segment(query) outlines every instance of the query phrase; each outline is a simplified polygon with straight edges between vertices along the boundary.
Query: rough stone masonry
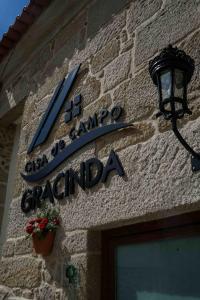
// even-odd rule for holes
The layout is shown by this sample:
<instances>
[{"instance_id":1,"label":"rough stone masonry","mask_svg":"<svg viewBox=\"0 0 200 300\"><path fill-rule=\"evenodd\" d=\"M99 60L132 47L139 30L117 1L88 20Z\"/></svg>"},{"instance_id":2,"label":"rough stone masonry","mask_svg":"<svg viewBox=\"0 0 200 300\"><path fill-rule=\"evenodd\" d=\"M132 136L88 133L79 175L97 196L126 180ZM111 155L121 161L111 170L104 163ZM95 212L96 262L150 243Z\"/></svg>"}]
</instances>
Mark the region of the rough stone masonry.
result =
<instances>
[{"instance_id":1,"label":"rough stone masonry","mask_svg":"<svg viewBox=\"0 0 200 300\"><path fill-rule=\"evenodd\" d=\"M156 113L157 93L148 72L148 63L161 49L169 44L176 45L184 50L195 59L196 67L188 92L189 106L194 114L180 123L181 132L196 149L200 148L200 22L200 2L196 0L116 0L76 1L69 7L65 1L54 0L49 7L32 26L13 50L3 61L0 66L0 81L4 83L0 95L0 118L10 115L13 120L21 115L22 119L14 188L7 214L8 220L0 265L0 299L50 299L89 300L100 299L101 275L101 243L100 238L101 230L182 213L188 211L200 209L200 174L192 174L189 155L178 142L171 132L169 124L155 118ZM85 120L103 107L110 111L116 105L122 106L124 111L123 122L130 122L132 126L98 139L81 150L51 174L47 179L52 182L62 168L77 170L81 162L95 157L105 163L111 150L115 151L121 160L126 176L122 178L116 174L111 175L106 183L100 183L86 192L79 188L70 200L64 199L60 206L62 224L56 236L55 246L51 255L45 259L33 253L31 241L25 239L24 227L29 217L21 211L20 203L22 194L29 185L21 178L20 173L28 161L44 153L48 156L52 147L59 139L63 139L66 144L70 143L69 134L71 126L64 122L65 110L62 110L46 143L40 146L28 157L27 150L54 91L61 79L81 62L81 67L77 80L68 98L72 99L80 93L83 98L83 116L73 120L73 125L76 129L81 120ZM79 273L79 280L76 286L70 286L65 276L66 265L70 262L77 266Z\"/></svg>"}]
</instances>

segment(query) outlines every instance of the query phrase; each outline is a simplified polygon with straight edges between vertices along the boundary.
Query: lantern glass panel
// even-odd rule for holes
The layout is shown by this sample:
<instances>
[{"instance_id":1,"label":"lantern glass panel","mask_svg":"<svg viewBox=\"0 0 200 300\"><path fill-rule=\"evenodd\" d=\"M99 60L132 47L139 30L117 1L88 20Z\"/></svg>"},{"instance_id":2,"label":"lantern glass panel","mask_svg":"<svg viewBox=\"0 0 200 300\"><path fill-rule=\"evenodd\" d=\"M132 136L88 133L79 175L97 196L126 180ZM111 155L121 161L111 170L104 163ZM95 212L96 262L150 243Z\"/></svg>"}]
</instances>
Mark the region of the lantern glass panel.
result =
<instances>
[{"instance_id":1,"label":"lantern glass panel","mask_svg":"<svg viewBox=\"0 0 200 300\"><path fill-rule=\"evenodd\" d=\"M184 91L184 73L183 71L179 69L175 69L174 72L174 96L176 100L175 103L175 110L178 111L182 109L183 109L183 105ZM177 101L178 100L180 101Z\"/></svg>"},{"instance_id":2,"label":"lantern glass panel","mask_svg":"<svg viewBox=\"0 0 200 300\"><path fill-rule=\"evenodd\" d=\"M170 99L171 95L172 85L172 81L171 70L165 70L161 72L160 79L161 85L162 99L163 101L167 99Z\"/></svg>"},{"instance_id":3,"label":"lantern glass panel","mask_svg":"<svg viewBox=\"0 0 200 300\"><path fill-rule=\"evenodd\" d=\"M184 91L184 73L183 71L179 69L175 69L174 74L175 81L174 86L174 96L178 98L183 99Z\"/></svg>"}]
</instances>

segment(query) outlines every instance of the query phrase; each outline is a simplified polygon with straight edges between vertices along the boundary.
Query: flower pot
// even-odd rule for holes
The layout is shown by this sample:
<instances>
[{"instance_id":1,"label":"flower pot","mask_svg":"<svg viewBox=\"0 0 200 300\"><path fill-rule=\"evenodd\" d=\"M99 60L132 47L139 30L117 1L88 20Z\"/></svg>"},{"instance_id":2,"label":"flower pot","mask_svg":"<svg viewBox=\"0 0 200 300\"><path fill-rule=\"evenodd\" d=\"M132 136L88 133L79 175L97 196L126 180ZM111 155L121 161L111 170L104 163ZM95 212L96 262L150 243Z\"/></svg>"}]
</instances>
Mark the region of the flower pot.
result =
<instances>
[{"instance_id":1,"label":"flower pot","mask_svg":"<svg viewBox=\"0 0 200 300\"><path fill-rule=\"evenodd\" d=\"M45 236L45 237L41 239L36 235L32 237L33 241L33 246L37 254L40 254L44 256L48 256L51 252L52 250L55 237L55 232L50 232L49 230Z\"/></svg>"}]
</instances>

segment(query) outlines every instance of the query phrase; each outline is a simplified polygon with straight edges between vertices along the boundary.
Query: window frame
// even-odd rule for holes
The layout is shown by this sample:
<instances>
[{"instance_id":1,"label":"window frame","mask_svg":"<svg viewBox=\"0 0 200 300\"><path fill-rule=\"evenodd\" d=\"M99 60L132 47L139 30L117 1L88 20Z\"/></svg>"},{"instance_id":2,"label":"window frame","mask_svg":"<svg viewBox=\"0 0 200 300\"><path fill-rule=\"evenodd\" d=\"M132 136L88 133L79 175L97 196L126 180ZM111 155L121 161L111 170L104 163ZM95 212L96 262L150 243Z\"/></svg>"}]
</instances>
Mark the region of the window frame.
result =
<instances>
[{"instance_id":1,"label":"window frame","mask_svg":"<svg viewBox=\"0 0 200 300\"><path fill-rule=\"evenodd\" d=\"M139 223L132 225L122 227L109 230L102 231L102 265L101 279L102 283L101 294L101 300L116 300L115 281L115 250L117 246L122 245L126 245L136 243L146 242L150 242L167 238L174 238L191 236L200 235L200 211L195 212L187 213L183 214L152 221L147 222Z\"/></svg>"}]
</instances>

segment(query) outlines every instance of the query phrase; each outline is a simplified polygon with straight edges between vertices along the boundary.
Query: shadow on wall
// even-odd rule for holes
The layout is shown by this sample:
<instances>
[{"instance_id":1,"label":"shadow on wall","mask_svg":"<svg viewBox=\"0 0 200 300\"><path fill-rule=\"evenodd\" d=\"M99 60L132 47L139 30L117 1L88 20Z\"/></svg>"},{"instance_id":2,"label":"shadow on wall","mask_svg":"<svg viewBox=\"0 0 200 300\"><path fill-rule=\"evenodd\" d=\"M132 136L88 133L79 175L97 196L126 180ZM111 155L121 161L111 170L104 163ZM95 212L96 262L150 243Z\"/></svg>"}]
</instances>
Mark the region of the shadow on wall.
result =
<instances>
[{"instance_id":1,"label":"shadow on wall","mask_svg":"<svg viewBox=\"0 0 200 300\"><path fill-rule=\"evenodd\" d=\"M64 271L65 267L70 259L70 255L66 249L65 248L63 252L62 245L62 243L66 237L64 230L62 226L61 225L57 231L52 252L49 256L45 257L44 256L45 261L45 265L43 270L44 280L46 282L50 284L53 284L53 282L56 282L58 286L62 287L66 286L67 282Z\"/></svg>"},{"instance_id":2,"label":"shadow on wall","mask_svg":"<svg viewBox=\"0 0 200 300\"><path fill-rule=\"evenodd\" d=\"M100 294L100 253L101 249L100 240L100 233L93 231L83 232L83 236L87 239L83 242L82 249L76 238L75 239L76 234L80 237L81 235L80 231L74 234L72 231L67 237L61 225L61 227L57 232L53 250L50 256L44 257L45 261L45 265L43 271L44 282L49 283L48 287L46 286L38 288L38 299L48 299L47 290L49 289L51 296L54 292L51 286L55 284L57 289L61 289L65 292L65 297L69 298L73 300L85 298L86 299L91 300L95 298L97 299ZM66 271L70 264L75 267L77 272L71 283L66 276ZM44 294L44 288L46 291L46 297ZM84 253L88 250L88 254Z\"/></svg>"}]
</instances>

